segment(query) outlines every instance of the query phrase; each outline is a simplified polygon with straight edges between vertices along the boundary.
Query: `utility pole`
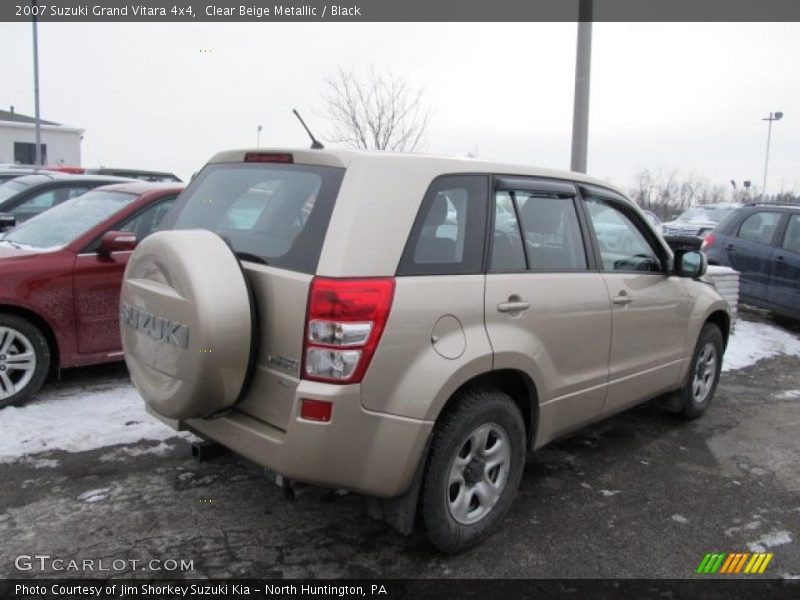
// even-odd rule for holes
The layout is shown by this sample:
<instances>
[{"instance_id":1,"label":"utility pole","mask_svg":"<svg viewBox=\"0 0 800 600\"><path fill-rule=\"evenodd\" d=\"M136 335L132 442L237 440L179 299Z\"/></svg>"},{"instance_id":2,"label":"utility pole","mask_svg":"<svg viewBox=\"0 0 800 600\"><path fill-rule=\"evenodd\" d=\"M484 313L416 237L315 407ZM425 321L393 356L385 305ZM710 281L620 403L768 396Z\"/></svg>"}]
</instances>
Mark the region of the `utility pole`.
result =
<instances>
[{"instance_id":1,"label":"utility pole","mask_svg":"<svg viewBox=\"0 0 800 600\"><path fill-rule=\"evenodd\" d=\"M33 59L35 107L35 164L40 166L43 165L42 157L41 140L40 106L39 97L39 83L38 60L38 37L36 12L37 0L33 0L32 5L34 8L32 20L33 32Z\"/></svg>"},{"instance_id":2,"label":"utility pole","mask_svg":"<svg viewBox=\"0 0 800 600\"><path fill-rule=\"evenodd\" d=\"M762 191L762 199L766 197L767 178L768 170L771 135L772 122L779 120L783 117L783 112L777 111L775 112L770 112L768 118L763 118L761 119L768 122L768 136L767 140L765 161Z\"/></svg>"},{"instance_id":3,"label":"utility pole","mask_svg":"<svg viewBox=\"0 0 800 600\"><path fill-rule=\"evenodd\" d=\"M587 167L589 108L591 68L592 23L593 13L593 0L579 0L577 43L575 81L574 107L571 156L571 171L586 173Z\"/></svg>"},{"instance_id":4,"label":"utility pole","mask_svg":"<svg viewBox=\"0 0 800 600\"><path fill-rule=\"evenodd\" d=\"M256 147L259 148L260 146L260 138L261 132L263 128L262 125L258 125L257 128L257 140Z\"/></svg>"}]
</instances>

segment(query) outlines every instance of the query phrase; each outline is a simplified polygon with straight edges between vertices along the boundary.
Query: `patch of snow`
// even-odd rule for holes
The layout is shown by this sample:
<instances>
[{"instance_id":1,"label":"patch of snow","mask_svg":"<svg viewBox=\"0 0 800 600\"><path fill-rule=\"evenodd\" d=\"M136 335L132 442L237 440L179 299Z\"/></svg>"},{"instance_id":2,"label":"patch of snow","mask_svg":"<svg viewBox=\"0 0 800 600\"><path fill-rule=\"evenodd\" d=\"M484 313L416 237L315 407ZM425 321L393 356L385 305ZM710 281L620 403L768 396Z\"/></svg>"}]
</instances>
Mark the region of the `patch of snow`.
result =
<instances>
[{"instance_id":1,"label":"patch of snow","mask_svg":"<svg viewBox=\"0 0 800 600\"><path fill-rule=\"evenodd\" d=\"M83 493L78 496L78 500L80 500L88 503L92 503L104 500L108 498L111 492L111 488L101 488L87 491Z\"/></svg>"},{"instance_id":2,"label":"patch of snow","mask_svg":"<svg viewBox=\"0 0 800 600\"><path fill-rule=\"evenodd\" d=\"M602 489L598 491L601 493L599 494L601 494L606 497L610 497L618 494L622 491L618 490L611 490Z\"/></svg>"},{"instance_id":3,"label":"patch of snow","mask_svg":"<svg viewBox=\"0 0 800 600\"><path fill-rule=\"evenodd\" d=\"M754 542L751 542L746 545L751 552L766 552L766 549L772 547L792 543L792 538L791 533L787 531L777 531L763 536Z\"/></svg>"},{"instance_id":4,"label":"patch of snow","mask_svg":"<svg viewBox=\"0 0 800 600\"><path fill-rule=\"evenodd\" d=\"M114 461L123 461L129 457L136 457L148 454L152 454L162 456L175 449L174 445L164 442L160 442L159 444L150 446L140 447L122 447L111 451L101 456L99 460L107 462Z\"/></svg>"},{"instance_id":5,"label":"patch of snow","mask_svg":"<svg viewBox=\"0 0 800 600\"><path fill-rule=\"evenodd\" d=\"M53 468L58 467L60 463L58 460L42 458L24 457L20 462L22 465L38 469L45 468Z\"/></svg>"},{"instance_id":6,"label":"patch of snow","mask_svg":"<svg viewBox=\"0 0 800 600\"><path fill-rule=\"evenodd\" d=\"M761 521L756 520L747 523L741 526L736 527L732 527L725 530L725 535L730 537L735 533L743 531L751 531L757 529L763 525Z\"/></svg>"},{"instance_id":7,"label":"patch of snow","mask_svg":"<svg viewBox=\"0 0 800 600\"><path fill-rule=\"evenodd\" d=\"M739 319L736 324L734 332L731 336L723 359L723 371L735 370L747 367L761 360L781 354L785 354L800 357L800 338L785 330L767 323L758 323Z\"/></svg>"},{"instance_id":8,"label":"patch of snow","mask_svg":"<svg viewBox=\"0 0 800 600\"><path fill-rule=\"evenodd\" d=\"M788 390L775 394L775 398L782 400L800 400L800 389L795 390Z\"/></svg>"},{"instance_id":9,"label":"patch of snow","mask_svg":"<svg viewBox=\"0 0 800 600\"><path fill-rule=\"evenodd\" d=\"M114 382L88 388L73 386L45 389L38 396L37 401L18 407L7 407L0 410L0 463L14 462L26 456L53 450L73 452L86 451L119 444L131 444L144 440L164 441L179 436L189 439L194 437L187 432L178 433L145 411L144 403L131 384Z\"/></svg>"},{"instance_id":10,"label":"patch of snow","mask_svg":"<svg viewBox=\"0 0 800 600\"><path fill-rule=\"evenodd\" d=\"M687 524L689 521L687 518L679 514L675 514L671 516L671 519L676 522L683 524Z\"/></svg>"}]
</instances>

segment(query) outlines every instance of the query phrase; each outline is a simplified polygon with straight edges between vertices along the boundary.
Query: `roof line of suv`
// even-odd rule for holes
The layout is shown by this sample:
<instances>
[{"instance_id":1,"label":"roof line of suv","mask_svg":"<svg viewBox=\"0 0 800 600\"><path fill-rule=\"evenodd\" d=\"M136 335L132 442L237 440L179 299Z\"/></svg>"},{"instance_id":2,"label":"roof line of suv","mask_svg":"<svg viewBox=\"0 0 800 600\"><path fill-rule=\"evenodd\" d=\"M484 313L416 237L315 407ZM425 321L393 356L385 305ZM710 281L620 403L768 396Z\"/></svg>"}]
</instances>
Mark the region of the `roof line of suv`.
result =
<instances>
[{"instance_id":1,"label":"roof line of suv","mask_svg":"<svg viewBox=\"0 0 800 600\"><path fill-rule=\"evenodd\" d=\"M580 173L562 170L534 167L529 165L482 160L473 158L363 150L335 149L318 150L303 148L267 148L261 147L223 151L213 156L208 163L245 163L245 154L292 154L293 163L346 168L354 161L396 162L400 166L424 166L427 175L434 176L456 173L469 174L486 174L564 179L605 187L625 196L624 190L607 181Z\"/></svg>"}]
</instances>

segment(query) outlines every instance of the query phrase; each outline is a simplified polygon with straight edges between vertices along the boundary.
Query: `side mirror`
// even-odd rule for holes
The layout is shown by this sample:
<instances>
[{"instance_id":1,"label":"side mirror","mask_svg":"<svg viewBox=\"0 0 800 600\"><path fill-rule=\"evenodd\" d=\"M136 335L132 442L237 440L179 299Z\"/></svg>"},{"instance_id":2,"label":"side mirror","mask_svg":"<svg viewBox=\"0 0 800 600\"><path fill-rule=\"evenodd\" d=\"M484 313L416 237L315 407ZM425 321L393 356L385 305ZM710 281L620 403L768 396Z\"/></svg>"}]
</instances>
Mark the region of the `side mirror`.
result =
<instances>
[{"instance_id":1,"label":"side mirror","mask_svg":"<svg viewBox=\"0 0 800 600\"><path fill-rule=\"evenodd\" d=\"M7 213L0 213L0 231L4 231L8 229L15 227L16 223L16 218L13 214Z\"/></svg>"},{"instance_id":2,"label":"side mirror","mask_svg":"<svg viewBox=\"0 0 800 600\"><path fill-rule=\"evenodd\" d=\"M108 256L115 252L133 251L138 243L135 235L131 232L109 231L102 236L98 250L100 255Z\"/></svg>"},{"instance_id":3,"label":"side mirror","mask_svg":"<svg viewBox=\"0 0 800 600\"><path fill-rule=\"evenodd\" d=\"M696 279L704 275L707 271L708 263L706 255L701 252L693 250L689 250L676 253L675 258L675 271L677 276Z\"/></svg>"}]
</instances>

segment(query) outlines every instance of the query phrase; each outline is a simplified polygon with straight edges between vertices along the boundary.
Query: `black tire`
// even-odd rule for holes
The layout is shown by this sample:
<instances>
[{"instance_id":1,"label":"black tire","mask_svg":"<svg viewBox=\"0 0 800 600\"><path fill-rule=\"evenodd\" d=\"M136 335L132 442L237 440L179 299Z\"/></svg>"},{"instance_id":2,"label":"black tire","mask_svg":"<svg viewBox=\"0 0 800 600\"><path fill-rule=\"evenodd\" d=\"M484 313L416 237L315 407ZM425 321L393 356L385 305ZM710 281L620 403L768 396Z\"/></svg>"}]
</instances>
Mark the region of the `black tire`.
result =
<instances>
[{"instance_id":1,"label":"black tire","mask_svg":"<svg viewBox=\"0 0 800 600\"><path fill-rule=\"evenodd\" d=\"M51 358L49 344L40 329L24 318L14 315L0 314L0 408L8 406L22 404L31 398L42 386L49 372ZM10 360L6 358L28 353L32 351L35 362L30 377L21 371L12 367L20 365L19 361ZM17 384L27 379L23 386L9 394L12 390L8 383ZM9 333L14 334L14 340L10 339ZM7 348L3 346L9 344Z\"/></svg>"},{"instance_id":2,"label":"black tire","mask_svg":"<svg viewBox=\"0 0 800 600\"><path fill-rule=\"evenodd\" d=\"M519 409L508 395L492 389L475 389L462 392L436 425L424 477L421 498L422 519L429 538L434 546L445 553L457 553L470 548L489 536L505 515L512 504L522 476L526 455L526 434L524 421ZM477 500L478 508L485 512L477 521L469 523L458 522L451 511L451 495L456 485L456 499L469 497L465 505L464 519L470 519L469 514L477 493L472 485L491 492L495 499L480 506L481 501ZM480 435L479 430L487 432L485 447L466 466L460 483L448 485L451 468L457 469L455 462L458 453L471 446L472 434ZM508 441L508 467L491 467L480 459L487 456L494 463L500 455L495 453L502 451L505 457L504 441ZM472 483L468 482L474 478L479 479ZM499 440L502 446L495 446ZM477 515L476 508L471 513Z\"/></svg>"},{"instance_id":3,"label":"black tire","mask_svg":"<svg viewBox=\"0 0 800 600\"><path fill-rule=\"evenodd\" d=\"M718 326L712 323L706 323L701 331L696 344L686 382L679 392L680 404L680 414L685 418L690 420L698 418L704 414L712 402L720 377L724 347L722 334ZM706 374L710 377L705 384L701 395L697 390L697 378L705 379ZM708 361L709 348L713 348L715 360L712 369Z\"/></svg>"}]
</instances>

